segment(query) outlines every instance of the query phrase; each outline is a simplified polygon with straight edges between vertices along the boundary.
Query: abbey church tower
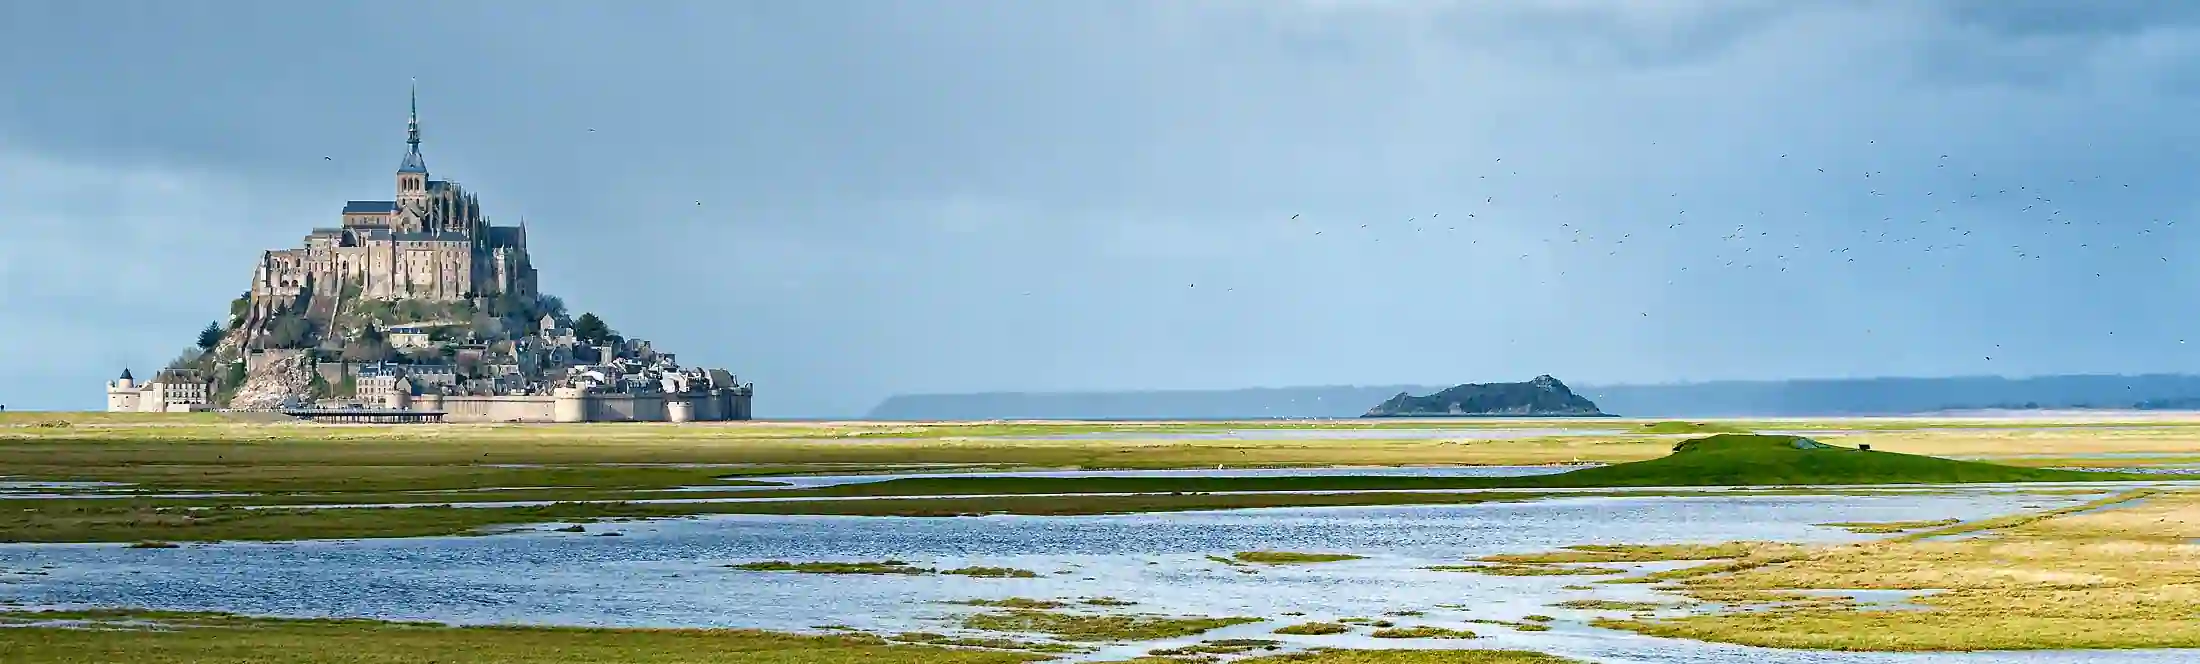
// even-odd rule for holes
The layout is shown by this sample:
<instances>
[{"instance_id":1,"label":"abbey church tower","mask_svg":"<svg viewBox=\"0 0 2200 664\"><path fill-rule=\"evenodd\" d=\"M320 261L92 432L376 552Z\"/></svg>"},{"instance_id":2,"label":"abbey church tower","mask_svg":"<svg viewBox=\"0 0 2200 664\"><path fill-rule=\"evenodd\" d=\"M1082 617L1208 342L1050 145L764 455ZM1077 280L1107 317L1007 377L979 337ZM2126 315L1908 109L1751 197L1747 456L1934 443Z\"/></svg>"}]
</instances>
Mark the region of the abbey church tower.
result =
<instances>
[{"instance_id":1,"label":"abbey church tower","mask_svg":"<svg viewBox=\"0 0 2200 664\"><path fill-rule=\"evenodd\" d=\"M425 232L428 200L428 174L420 148L421 141L417 105L417 88L412 93L407 125L407 151L396 173L396 197L395 204L398 220L393 229L399 232Z\"/></svg>"}]
</instances>

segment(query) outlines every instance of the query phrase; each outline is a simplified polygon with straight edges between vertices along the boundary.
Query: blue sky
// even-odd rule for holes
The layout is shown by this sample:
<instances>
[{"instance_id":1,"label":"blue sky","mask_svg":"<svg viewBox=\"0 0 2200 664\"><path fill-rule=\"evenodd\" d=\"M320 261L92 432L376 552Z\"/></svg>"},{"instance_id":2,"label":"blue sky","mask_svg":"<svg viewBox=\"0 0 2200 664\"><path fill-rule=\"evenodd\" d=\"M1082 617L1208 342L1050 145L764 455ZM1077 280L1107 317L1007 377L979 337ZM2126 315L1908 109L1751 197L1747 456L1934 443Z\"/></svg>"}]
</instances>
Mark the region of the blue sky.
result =
<instances>
[{"instance_id":1,"label":"blue sky","mask_svg":"<svg viewBox=\"0 0 2200 664\"><path fill-rule=\"evenodd\" d=\"M2200 4L2135 1L1712 1L712 2L230 2L217 12L197 3L28 1L0 6L0 303L0 403L16 409L97 407L99 380L166 362L246 287L255 256L334 222L343 200L386 198L403 146L406 84L418 77L428 166L476 191L500 224L527 220L545 288L621 329L757 382L761 416L854 415L894 392L1482 382L1550 373L1579 384L1740 378L2200 371L2200 330L2192 329L2200 96Z\"/></svg>"}]
</instances>

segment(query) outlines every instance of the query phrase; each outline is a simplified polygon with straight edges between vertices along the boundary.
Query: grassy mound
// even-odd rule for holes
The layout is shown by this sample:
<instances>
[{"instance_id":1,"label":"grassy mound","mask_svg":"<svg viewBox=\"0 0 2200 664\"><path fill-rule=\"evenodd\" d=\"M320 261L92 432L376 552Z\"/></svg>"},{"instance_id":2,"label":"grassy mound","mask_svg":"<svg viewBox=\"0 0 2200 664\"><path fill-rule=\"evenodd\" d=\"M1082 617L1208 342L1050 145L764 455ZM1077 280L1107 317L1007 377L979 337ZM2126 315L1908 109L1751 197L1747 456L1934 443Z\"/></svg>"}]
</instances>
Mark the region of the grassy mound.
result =
<instances>
[{"instance_id":1,"label":"grassy mound","mask_svg":"<svg viewBox=\"0 0 2200 664\"><path fill-rule=\"evenodd\" d=\"M1834 446L1799 436L1751 434L1718 434L1680 441L1669 456L1548 475L1501 477L1330 475L1247 477L1208 476L978 477L917 477L816 488L755 492L757 496L941 496L1018 494L1147 493L1144 500L1226 500L1212 509L1276 506L1248 503L1249 495L1201 495L1226 492L1326 492L1335 496L1358 491L1480 489L1618 488L1704 486L1778 486L2131 480L2160 479L2143 475L2030 468ZM1237 563L1224 557L1217 562Z\"/></svg>"},{"instance_id":2,"label":"grassy mound","mask_svg":"<svg viewBox=\"0 0 2200 664\"><path fill-rule=\"evenodd\" d=\"M1747 429L1725 424L1682 421L1660 421L1636 426L1635 433L1660 434L1726 433L1750 433Z\"/></svg>"},{"instance_id":3,"label":"grassy mound","mask_svg":"<svg viewBox=\"0 0 2200 664\"><path fill-rule=\"evenodd\" d=\"M1233 553L1233 557L1237 562L1276 565L1332 562L1362 559L1366 557L1352 554L1324 553L1312 553L1277 551L1246 551Z\"/></svg>"},{"instance_id":4,"label":"grassy mound","mask_svg":"<svg viewBox=\"0 0 2200 664\"><path fill-rule=\"evenodd\" d=\"M2119 474L2018 467L1834 446L1799 436L1743 434L1721 434L1680 442L1673 454L1656 459L1585 469L1539 478L1543 486L1594 487L1718 485L1799 485L2086 481L2128 479Z\"/></svg>"}]
</instances>

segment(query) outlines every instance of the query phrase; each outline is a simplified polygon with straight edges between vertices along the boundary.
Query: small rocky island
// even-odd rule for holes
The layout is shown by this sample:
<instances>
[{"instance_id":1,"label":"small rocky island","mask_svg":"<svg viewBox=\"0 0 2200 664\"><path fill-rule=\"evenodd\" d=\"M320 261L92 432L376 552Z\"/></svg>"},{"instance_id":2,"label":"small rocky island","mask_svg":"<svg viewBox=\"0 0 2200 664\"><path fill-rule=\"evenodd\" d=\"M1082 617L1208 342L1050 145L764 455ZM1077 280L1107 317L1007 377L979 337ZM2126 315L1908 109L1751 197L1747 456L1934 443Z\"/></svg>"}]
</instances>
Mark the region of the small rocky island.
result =
<instances>
[{"instance_id":1,"label":"small rocky island","mask_svg":"<svg viewBox=\"0 0 2200 664\"><path fill-rule=\"evenodd\" d=\"M1481 416L1556 417L1610 417L1589 400L1574 393L1559 380L1549 375L1540 375L1527 382L1458 385L1427 396L1415 396L1401 392L1368 411L1361 417L1458 417Z\"/></svg>"}]
</instances>

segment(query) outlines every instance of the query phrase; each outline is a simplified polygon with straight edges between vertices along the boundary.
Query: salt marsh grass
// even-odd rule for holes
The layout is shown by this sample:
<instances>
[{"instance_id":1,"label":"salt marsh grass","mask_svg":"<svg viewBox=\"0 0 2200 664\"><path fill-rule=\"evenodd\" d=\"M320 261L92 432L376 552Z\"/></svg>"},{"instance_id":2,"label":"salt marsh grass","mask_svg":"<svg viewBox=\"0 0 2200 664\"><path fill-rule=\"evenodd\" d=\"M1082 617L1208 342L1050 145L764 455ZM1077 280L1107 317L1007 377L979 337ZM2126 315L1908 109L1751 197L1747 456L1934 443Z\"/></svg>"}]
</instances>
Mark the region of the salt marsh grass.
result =
<instances>
[{"instance_id":1,"label":"salt marsh grass","mask_svg":"<svg viewBox=\"0 0 2200 664\"><path fill-rule=\"evenodd\" d=\"M1663 619L1608 621L1601 624L1651 634L1766 646L1847 650L1942 650L2200 647L2200 592L2200 532L2200 492L2143 493L2135 492L2075 508L1995 519L1867 543L1808 547L1775 561L1742 559L1736 564L1678 578L1678 591L1712 601L1774 603L1795 598L1794 591L1816 589L1928 591L1911 600L1925 610L1876 609L1851 602L1806 603Z\"/></svg>"}]
</instances>

